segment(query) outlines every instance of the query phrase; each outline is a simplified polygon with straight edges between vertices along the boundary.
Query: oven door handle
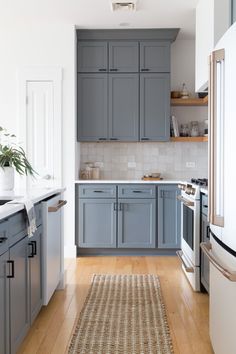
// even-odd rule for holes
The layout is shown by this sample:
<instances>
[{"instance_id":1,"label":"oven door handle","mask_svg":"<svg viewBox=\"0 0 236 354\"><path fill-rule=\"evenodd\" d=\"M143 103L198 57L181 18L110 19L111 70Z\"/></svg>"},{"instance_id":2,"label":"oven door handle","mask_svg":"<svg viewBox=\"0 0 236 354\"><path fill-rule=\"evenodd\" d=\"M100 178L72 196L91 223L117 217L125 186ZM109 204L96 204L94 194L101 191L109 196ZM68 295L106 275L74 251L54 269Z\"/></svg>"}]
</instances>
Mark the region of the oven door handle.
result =
<instances>
[{"instance_id":1,"label":"oven door handle","mask_svg":"<svg viewBox=\"0 0 236 354\"><path fill-rule=\"evenodd\" d=\"M186 272L190 273L194 273L194 269L193 267L189 267L186 263L183 257L183 251L179 250L180 251L176 251L177 256L178 256L182 263L186 271Z\"/></svg>"},{"instance_id":2,"label":"oven door handle","mask_svg":"<svg viewBox=\"0 0 236 354\"><path fill-rule=\"evenodd\" d=\"M188 200L181 196L177 196L177 199L182 202L185 206L189 207L193 206L192 207L194 206L194 202Z\"/></svg>"},{"instance_id":3,"label":"oven door handle","mask_svg":"<svg viewBox=\"0 0 236 354\"><path fill-rule=\"evenodd\" d=\"M236 282L236 272L226 269L214 256L211 251L212 247L211 243L203 242L199 244L202 250L208 259L221 274L228 279L233 282Z\"/></svg>"}]
</instances>

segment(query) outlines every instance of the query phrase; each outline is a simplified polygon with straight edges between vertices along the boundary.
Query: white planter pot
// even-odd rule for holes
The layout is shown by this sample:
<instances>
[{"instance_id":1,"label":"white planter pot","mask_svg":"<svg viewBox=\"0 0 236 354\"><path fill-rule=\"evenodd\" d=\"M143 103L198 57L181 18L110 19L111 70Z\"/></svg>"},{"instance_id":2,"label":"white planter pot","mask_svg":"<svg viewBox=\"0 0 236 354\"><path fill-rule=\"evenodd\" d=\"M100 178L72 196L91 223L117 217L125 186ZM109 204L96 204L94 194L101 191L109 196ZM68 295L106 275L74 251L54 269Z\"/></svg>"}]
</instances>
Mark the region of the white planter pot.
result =
<instances>
[{"instance_id":1,"label":"white planter pot","mask_svg":"<svg viewBox=\"0 0 236 354\"><path fill-rule=\"evenodd\" d=\"M0 167L0 190L4 191L13 190L14 188L14 168L12 167L3 167L5 168Z\"/></svg>"}]
</instances>

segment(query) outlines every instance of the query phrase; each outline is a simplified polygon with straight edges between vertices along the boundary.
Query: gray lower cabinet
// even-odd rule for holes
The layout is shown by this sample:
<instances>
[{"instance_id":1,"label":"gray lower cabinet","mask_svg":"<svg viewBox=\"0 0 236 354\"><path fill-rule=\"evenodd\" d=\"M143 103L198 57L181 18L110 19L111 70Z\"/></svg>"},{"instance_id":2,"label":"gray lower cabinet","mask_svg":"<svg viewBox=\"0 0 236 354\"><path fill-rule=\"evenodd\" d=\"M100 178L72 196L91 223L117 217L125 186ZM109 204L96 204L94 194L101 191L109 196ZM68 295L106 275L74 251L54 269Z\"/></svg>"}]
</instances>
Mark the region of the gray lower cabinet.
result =
<instances>
[{"instance_id":1,"label":"gray lower cabinet","mask_svg":"<svg viewBox=\"0 0 236 354\"><path fill-rule=\"evenodd\" d=\"M32 238L31 237L28 243L29 249L29 256L28 254L29 262L29 276L30 298L30 323L32 324L34 320L38 314L42 306L42 273L41 260L42 254L41 250L42 244L42 225L37 228L37 229Z\"/></svg>"},{"instance_id":2,"label":"gray lower cabinet","mask_svg":"<svg viewBox=\"0 0 236 354\"><path fill-rule=\"evenodd\" d=\"M165 141L169 140L170 134L170 75L165 73L161 74L140 74L140 141Z\"/></svg>"},{"instance_id":3,"label":"gray lower cabinet","mask_svg":"<svg viewBox=\"0 0 236 354\"><path fill-rule=\"evenodd\" d=\"M98 199L79 199L79 246L82 247L107 248L112 248L116 247L116 236L117 220L116 203L116 199L96 198Z\"/></svg>"},{"instance_id":4,"label":"gray lower cabinet","mask_svg":"<svg viewBox=\"0 0 236 354\"><path fill-rule=\"evenodd\" d=\"M130 141L137 141L139 138L139 111L138 107L139 97L139 74L110 74L109 77L109 140Z\"/></svg>"},{"instance_id":5,"label":"gray lower cabinet","mask_svg":"<svg viewBox=\"0 0 236 354\"><path fill-rule=\"evenodd\" d=\"M9 343L9 290L9 281L7 277L8 271L8 264L7 264L9 257L8 251L1 255L0 256L0 354L10 354Z\"/></svg>"},{"instance_id":6,"label":"gray lower cabinet","mask_svg":"<svg viewBox=\"0 0 236 354\"><path fill-rule=\"evenodd\" d=\"M78 141L92 141L107 140L108 136L108 79L107 74L79 74L78 77L78 126L77 125L78 133Z\"/></svg>"},{"instance_id":7,"label":"gray lower cabinet","mask_svg":"<svg viewBox=\"0 0 236 354\"><path fill-rule=\"evenodd\" d=\"M118 199L118 248L155 248L156 244L156 199Z\"/></svg>"},{"instance_id":8,"label":"gray lower cabinet","mask_svg":"<svg viewBox=\"0 0 236 354\"><path fill-rule=\"evenodd\" d=\"M159 73L164 72L170 72L170 44L169 42L153 41L146 41L140 43L140 71L143 72L155 72Z\"/></svg>"},{"instance_id":9,"label":"gray lower cabinet","mask_svg":"<svg viewBox=\"0 0 236 354\"><path fill-rule=\"evenodd\" d=\"M78 62L77 65L78 72L85 72L89 73L96 72L106 72L108 68L108 46L107 42L99 41L84 41L82 42L78 42L77 53L77 58Z\"/></svg>"},{"instance_id":10,"label":"gray lower cabinet","mask_svg":"<svg viewBox=\"0 0 236 354\"><path fill-rule=\"evenodd\" d=\"M112 72L128 72L130 73L135 72L139 73L139 45L138 41L115 41L113 42L109 42L109 71Z\"/></svg>"},{"instance_id":11,"label":"gray lower cabinet","mask_svg":"<svg viewBox=\"0 0 236 354\"><path fill-rule=\"evenodd\" d=\"M9 259L11 263L8 265L11 267L10 272L10 339L10 345L11 353L15 353L27 332L30 326L29 305L29 284L28 261L28 256L27 252L28 246L28 238L25 237L20 241L10 248L9 253Z\"/></svg>"},{"instance_id":12,"label":"gray lower cabinet","mask_svg":"<svg viewBox=\"0 0 236 354\"><path fill-rule=\"evenodd\" d=\"M177 197L180 193L176 185L163 185L158 187L158 205L157 209L158 229L158 248L180 248L180 212L181 208L180 203L177 199Z\"/></svg>"}]
</instances>

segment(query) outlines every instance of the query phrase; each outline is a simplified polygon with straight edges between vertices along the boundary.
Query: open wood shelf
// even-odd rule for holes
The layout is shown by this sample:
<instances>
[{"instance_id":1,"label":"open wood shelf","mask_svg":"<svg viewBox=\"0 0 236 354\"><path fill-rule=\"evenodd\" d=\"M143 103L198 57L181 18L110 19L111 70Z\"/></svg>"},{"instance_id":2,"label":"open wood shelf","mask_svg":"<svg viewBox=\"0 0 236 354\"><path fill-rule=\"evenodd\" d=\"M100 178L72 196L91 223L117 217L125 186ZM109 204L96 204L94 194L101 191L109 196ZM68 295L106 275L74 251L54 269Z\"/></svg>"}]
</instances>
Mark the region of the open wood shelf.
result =
<instances>
[{"instance_id":1,"label":"open wood shelf","mask_svg":"<svg viewBox=\"0 0 236 354\"><path fill-rule=\"evenodd\" d=\"M171 136L170 141L175 142L208 142L208 137L206 136L201 136L197 137L172 137Z\"/></svg>"},{"instance_id":2,"label":"open wood shelf","mask_svg":"<svg viewBox=\"0 0 236 354\"><path fill-rule=\"evenodd\" d=\"M207 106L208 104L208 96L205 96L207 97L201 99L197 98L192 98L184 99L178 98L180 99L171 99L171 105L174 106Z\"/></svg>"}]
</instances>

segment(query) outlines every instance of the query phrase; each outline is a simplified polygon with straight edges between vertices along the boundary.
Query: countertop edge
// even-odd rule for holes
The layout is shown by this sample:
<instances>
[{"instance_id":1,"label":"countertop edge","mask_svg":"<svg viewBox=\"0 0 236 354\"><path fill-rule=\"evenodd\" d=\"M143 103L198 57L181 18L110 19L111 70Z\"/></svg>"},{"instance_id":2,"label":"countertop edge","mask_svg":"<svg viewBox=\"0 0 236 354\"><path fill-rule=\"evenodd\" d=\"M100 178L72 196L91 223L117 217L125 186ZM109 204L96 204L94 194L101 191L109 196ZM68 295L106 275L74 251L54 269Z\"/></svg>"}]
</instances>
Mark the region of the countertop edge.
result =
<instances>
[{"instance_id":1,"label":"countertop edge","mask_svg":"<svg viewBox=\"0 0 236 354\"><path fill-rule=\"evenodd\" d=\"M43 189L35 189L30 191L28 195L28 197L24 190L10 191L0 192L2 200L3 199L9 199L13 198L12 200L16 199L17 203L18 202L22 199L20 198L25 198L27 197L35 204L47 198L56 194L64 192L67 189L63 187L57 187L59 188ZM24 209L24 208L23 204L5 204L0 207L0 220L4 219ZM16 197L20 195L22 197L18 198Z\"/></svg>"},{"instance_id":2,"label":"countertop edge","mask_svg":"<svg viewBox=\"0 0 236 354\"><path fill-rule=\"evenodd\" d=\"M177 184L182 182L179 180L169 180L165 179L165 180L148 181L140 180L75 180L75 184Z\"/></svg>"}]
</instances>

